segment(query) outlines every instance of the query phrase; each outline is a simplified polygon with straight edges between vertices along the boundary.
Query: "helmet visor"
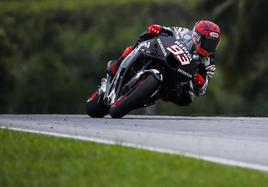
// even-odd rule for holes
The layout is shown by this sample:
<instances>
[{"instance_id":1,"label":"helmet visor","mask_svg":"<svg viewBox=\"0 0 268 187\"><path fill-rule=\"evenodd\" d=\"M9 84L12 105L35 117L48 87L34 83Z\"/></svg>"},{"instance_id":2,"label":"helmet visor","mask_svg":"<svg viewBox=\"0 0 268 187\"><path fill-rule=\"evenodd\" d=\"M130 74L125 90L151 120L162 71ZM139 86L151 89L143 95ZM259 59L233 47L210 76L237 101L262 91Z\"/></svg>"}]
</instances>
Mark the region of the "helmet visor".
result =
<instances>
[{"instance_id":1,"label":"helmet visor","mask_svg":"<svg viewBox=\"0 0 268 187\"><path fill-rule=\"evenodd\" d=\"M201 43L200 47L202 48L208 52L215 52L219 44L219 40L216 40L211 38L201 37Z\"/></svg>"}]
</instances>

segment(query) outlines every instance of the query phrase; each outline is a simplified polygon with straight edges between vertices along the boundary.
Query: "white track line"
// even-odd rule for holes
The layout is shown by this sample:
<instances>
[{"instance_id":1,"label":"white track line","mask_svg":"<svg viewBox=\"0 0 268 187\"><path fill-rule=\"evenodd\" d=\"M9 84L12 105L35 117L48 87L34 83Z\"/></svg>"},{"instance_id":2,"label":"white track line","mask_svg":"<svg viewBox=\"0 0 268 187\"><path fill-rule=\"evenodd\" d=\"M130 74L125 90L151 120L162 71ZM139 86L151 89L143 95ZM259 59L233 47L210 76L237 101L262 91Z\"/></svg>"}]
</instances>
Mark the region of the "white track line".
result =
<instances>
[{"instance_id":1,"label":"white track line","mask_svg":"<svg viewBox=\"0 0 268 187\"><path fill-rule=\"evenodd\" d=\"M158 148L147 146L137 145L139 144L126 143L122 142L118 143L118 141L101 139L102 138L85 137L87 136L72 135L61 133L50 132L44 131L26 129L20 128L6 127L2 126L0 128L9 130L26 132L51 136L67 138L94 142L103 144L118 145L146 150L154 151L162 153L174 154L179 155L190 157L203 160L221 164L240 167L244 168L248 168L268 172L268 166L265 166L257 164L238 161L227 159L216 157L210 156L200 155L189 153L184 153L167 149Z\"/></svg>"}]
</instances>

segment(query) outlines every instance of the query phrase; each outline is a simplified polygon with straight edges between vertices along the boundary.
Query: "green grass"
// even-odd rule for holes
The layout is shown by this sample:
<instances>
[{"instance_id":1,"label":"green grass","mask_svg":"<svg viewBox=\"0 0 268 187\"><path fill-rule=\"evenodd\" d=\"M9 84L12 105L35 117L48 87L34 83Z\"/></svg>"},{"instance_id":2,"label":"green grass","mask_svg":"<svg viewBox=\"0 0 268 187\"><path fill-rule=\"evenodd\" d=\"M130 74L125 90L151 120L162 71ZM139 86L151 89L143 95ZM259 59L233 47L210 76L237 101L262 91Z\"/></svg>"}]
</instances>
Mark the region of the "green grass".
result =
<instances>
[{"instance_id":1,"label":"green grass","mask_svg":"<svg viewBox=\"0 0 268 187\"><path fill-rule=\"evenodd\" d=\"M130 186L137 187L143 186L152 187L162 186L166 187L179 186L202 186L206 187L215 186L241 186L245 187L262 186L267 186L268 182L268 174L263 172L220 165L185 157L158 153L119 146L105 145L75 140L38 135L28 133L16 132L0 129L0 158L1 162L0 169L0 187L17 186L25 186L29 187L34 186L70 186L107 187L111 186L122 187L126 187Z\"/></svg>"}]
</instances>

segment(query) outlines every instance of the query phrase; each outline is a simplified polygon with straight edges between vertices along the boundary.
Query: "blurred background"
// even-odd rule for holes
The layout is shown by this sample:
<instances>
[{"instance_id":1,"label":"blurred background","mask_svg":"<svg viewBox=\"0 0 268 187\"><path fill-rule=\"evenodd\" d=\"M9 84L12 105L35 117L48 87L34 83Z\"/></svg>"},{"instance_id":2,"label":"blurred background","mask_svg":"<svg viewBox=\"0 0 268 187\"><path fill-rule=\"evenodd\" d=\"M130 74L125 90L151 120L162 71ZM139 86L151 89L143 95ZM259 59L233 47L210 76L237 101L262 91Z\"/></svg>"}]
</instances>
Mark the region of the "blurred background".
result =
<instances>
[{"instance_id":1,"label":"blurred background","mask_svg":"<svg viewBox=\"0 0 268 187\"><path fill-rule=\"evenodd\" d=\"M159 101L150 112L157 114L182 115L209 115L232 116L268 116L268 51L267 44L268 40L267 29L268 6L266 0L167 0L163 1L157 0L68 0L0 0L0 113L65 113L84 114L84 103L86 99L96 88L101 79L105 74L107 60L118 58L125 47L134 43L139 35L152 23L168 26L179 26L191 28L197 20L208 19L217 23L221 28L223 35L220 47L216 57L217 68L215 78L211 80L206 95L198 98L188 107L179 107L173 104Z\"/></svg>"}]
</instances>

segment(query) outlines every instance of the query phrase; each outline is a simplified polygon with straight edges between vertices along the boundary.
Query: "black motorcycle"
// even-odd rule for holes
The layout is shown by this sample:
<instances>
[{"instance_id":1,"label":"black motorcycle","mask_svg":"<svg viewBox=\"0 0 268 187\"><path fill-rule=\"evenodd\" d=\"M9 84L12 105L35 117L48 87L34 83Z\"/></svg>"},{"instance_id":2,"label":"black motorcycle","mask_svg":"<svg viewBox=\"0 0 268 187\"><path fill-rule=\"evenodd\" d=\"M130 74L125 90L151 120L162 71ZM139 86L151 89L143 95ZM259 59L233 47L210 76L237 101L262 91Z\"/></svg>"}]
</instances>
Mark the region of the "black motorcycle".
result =
<instances>
[{"instance_id":1,"label":"black motorcycle","mask_svg":"<svg viewBox=\"0 0 268 187\"><path fill-rule=\"evenodd\" d=\"M87 114L92 117L103 117L109 113L114 118L121 118L132 110L154 104L160 98L169 93L180 90L180 86L194 79L196 63L190 51L180 40L173 36L162 35L140 43L122 62L114 78L107 74L107 78L102 80L101 84L97 91L86 100L86 106Z\"/></svg>"}]
</instances>

